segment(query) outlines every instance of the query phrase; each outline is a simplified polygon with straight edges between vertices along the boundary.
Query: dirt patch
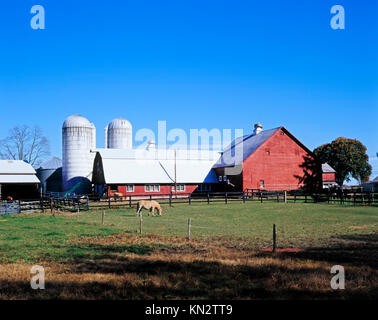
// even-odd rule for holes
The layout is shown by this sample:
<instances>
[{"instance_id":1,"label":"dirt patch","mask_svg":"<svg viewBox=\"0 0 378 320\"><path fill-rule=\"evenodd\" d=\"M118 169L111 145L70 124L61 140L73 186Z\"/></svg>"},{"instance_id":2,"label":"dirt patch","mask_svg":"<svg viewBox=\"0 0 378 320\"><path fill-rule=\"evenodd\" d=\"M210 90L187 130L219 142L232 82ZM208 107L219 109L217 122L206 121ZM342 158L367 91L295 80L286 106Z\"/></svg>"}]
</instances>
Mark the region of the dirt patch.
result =
<instances>
[{"instance_id":1,"label":"dirt patch","mask_svg":"<svg viewBox=\"0 0 378 320\"><path fill-rule=\"evenodd\" d=\"M349 226L348 229L356 230L360 230L365 229L369 226L366 225L361 225L363 226Z\"/></svg>"}]
</instances>

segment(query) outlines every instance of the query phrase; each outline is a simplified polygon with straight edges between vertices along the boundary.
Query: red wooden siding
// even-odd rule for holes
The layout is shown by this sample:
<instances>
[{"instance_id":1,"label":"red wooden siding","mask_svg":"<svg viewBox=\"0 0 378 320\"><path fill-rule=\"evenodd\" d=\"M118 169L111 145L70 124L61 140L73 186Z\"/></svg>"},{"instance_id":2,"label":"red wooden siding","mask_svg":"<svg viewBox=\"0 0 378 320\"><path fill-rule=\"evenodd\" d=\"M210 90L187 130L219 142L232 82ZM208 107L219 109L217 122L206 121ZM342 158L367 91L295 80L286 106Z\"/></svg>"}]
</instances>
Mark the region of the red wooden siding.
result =
<instances>
[{"instance_id":1,"label":"red wooden siding","mask_svg":"<svg viewBox=\"0 0 378 320\"><path fill-rule=\"evenodd\" d=\"M323 173L322 176L323 182L326 181L335 181L335 173Z\"/></svg>"},{"instance_id":2,"label":"red wooden siding","mask_svg":"<svg viewBox=\"0 0 378 320\"><path fill-rule=\"evenodd\" d=\"M292 190L300 188L299 180L296 176L303 177L303 169L299 167L303 162L305 157L310 157L307 151L298 144L282 130L279 130L245 160L243 164L243 190L248 188L255 189L278 190ZM261 181L264 181L264 188L261 187Z\"/></svg>"},{"instance_id":3,"label":"red wooden siding","mask_svg":"<svg viewBox=\"0 0 378 320\"><path fill-rule=\"evenodd\" d=\"M134 187L134 192L127 192L126 189L126 185L110 186L108 186L108 192L109 196L114 196L114 192L110 191L113 190L117 190L117 192L122 194L123 196L136 195L149 195L170 194L171 190L174 194L174 187L170 185L160 185L160 191L158 192L146 192L145 189L145 185L139 185L135 184ZM177 191L177 195L178 194L192 193L197 187L197 185L185 185L185 190L183 191Z\"/></svg>"}]
</instances>

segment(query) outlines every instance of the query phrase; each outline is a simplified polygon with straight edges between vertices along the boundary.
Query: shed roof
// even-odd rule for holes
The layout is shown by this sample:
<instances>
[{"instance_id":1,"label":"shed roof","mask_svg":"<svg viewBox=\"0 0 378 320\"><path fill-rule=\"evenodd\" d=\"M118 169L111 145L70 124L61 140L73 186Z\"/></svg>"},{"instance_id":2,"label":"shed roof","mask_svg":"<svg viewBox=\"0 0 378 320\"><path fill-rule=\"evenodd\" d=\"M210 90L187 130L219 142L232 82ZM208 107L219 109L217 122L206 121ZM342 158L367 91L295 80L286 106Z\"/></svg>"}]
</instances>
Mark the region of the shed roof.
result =
<instances>
[{"instance_id":1,"label":"shed roof","mask_svg":"<svg viewBox=\"0 0 378 320\"><path fill-rule=\"evenodd\" d=\"M163 184L173 184L175 179L174 166L174 150L163 150L159 149L151 151L147 151L139 149L135 150L121 150L97 149L93 181L94 183L119 184L125 184L129 183L138 184L154 183ZM216 183L217 179L212 167L219 157L219 153L212 151L203 152L196 150L177 150L176 155L176 183ZM101 168L100 173L95 168Z\"/></svg>"},{"instance_id":2,"label":"shed roof","mask_svg":"<svg viewBox=\"0 0 378 320\"><path fill-rule=\"evenodd\" d=\"M323 163L325 164L322 164L322 172L325 173L333 173L337 172L327 163Z\"/></svg>"},{"instance_id":3,"label":"shed roof","mask_svg":"<svg viewBox=\"0 0 378 320\"><path fill-rule=\"evenodd\" d=\"M364 184L373 184L378 183L378 176L374 178L374 179L367 182Z\"/></svg>"},{"instance_id":4,"label":"shed roof","mask_svg":"<svg viewBox=\"0 0 378 320\"><path fill-rule=\"evenodd\" d=\"M40 182L36 176L36 172L32 166L28 163L22 160L0 160L0 183L38 183Z\"/></svg>"},{"instance_id":5,"label":"shed roof","mask_svg":"<svg viewBox=\"0 0 378 320\"><path fill-rule=\"evenodd\" d=\"M6 175L0 174L0 184L14 184L12 183L19 184L36 184L40 183L39 179L34 175L18 175L20 174L14 175Z\"/></svg>"},{"instance_id":6,"label":"shed roof","mask_svg":"<svg viewBox=\"0 0 378 320\"><path fill-rule=\"evenodd\" d=\"M60 158L54 157L42 163L38 169L47 170L54 170L62 167L62 161Z\"/></svg>"}]
</instances>

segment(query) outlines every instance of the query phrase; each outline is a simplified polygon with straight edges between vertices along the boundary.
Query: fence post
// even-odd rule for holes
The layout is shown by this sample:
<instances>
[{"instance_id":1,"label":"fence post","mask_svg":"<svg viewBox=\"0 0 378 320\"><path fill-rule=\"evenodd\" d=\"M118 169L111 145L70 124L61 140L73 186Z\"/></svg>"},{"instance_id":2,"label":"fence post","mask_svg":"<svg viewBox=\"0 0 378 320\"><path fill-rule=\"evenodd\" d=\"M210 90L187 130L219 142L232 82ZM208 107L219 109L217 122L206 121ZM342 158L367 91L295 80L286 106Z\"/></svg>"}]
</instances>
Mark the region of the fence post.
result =
<instances>
[{"instance_id":1,"label":"fence post","mask_svg":"<svg viewBox=\"0 0 378 320\"><path fill-rule=\"evenodd\" d=\"M104 222L105 212L103 209L102 214L102 225L104 225Z\"/></svg>"},{"instance_id":2,"label":"fence post","mask_svg":"<svg viewBox=\"0 0 378 320\"><path fill-rule=\"evenodd\" d=\"M210 196L208 192L207 195L207 203L210 204Z\"/></svg>"},{"instance_id":3,"label":"fence post","mask_svg":"<svg viewBox=\"0 0 378 320\"><path fill-rule=\"evenodd\" d=\"M143 226L143 222L142 213L141 212L139 213L140 219L140 234L142 234Z\"/></svg>"},{"instance_id":4,"label":"fence post","mask_svg":"<svg viewBox=\"0 0 378 320\"><path fill-rule=\"evenodd\" d=\"M284 194L284 202L287 203L287 192L285 189Z\"/></svg>"},{"instance_id":5,"label":"fence post","mask_svg":"<svg viewBox=\"0 0 378 320\"><path fill-rule=\"evenodd\" d=\"M132 207L132 203L131 196L129 196L129 207L131 208Z\"/></svg>"},{"instance_id":6,"label":"fence post","mask_svg":"<svg viewBox=\"0 0 378 320\"><path fill-rule=\"evenodd\" d=\"M277 202L279 202L279 192L277 192Z\"/></svg>"},{"instance_id":7,"label":"fence post","mask_svg":"<svg viewBox=\"0 0 378 320\"><path fill-rule=\"evenodd\" d=\"M296 203L296 192L294 195L294 203Z\"/></svg>"},{"instance_id":8,"label":"fence post","mask_svg":"<svg viewBox=\"0 0 378 320\"><path fill-rule=\"evenodd\" d=\"M169 197L169 204L171 208L172 205L172 192L171 190Z\"/></svg>"},{"instance_id":9,"label":"fence post","mask_svg":"<svg viewBox=\"0 0 378 320\"><path fill-rule=\"evenodd\" d=\"M188 197L189 205L191 205L191 195L190 193Z\"/></svg>"},{"instance_id":10,"label":"fence post","mask_svg":"<svg viewBox=\"0 0 378 320\"><path fill-rule=\"evenodd\" d=\"M108 208L111 209L111 201L109 196L108 199Z\"/></svg>"},{"instance_id":11,"label":"fence post","mask_svg":"<svg viewBox=\"0 0 378 320\"><path fill-rule=\"evenodd\" d=\"M242 197L243 203L245 203L246 199L245 200L245 196L244 193Z\"/></svg>"},{"instance_id":12,"label":"fence post","mask_svg":"<svg viewBox=\"0 0 378 320\"><path fill-rule=\"evenodd\" d=\"M152 201L152 195L149 196L150 201Z\"/></svg>"},{"instance_id":13,"label":"fence post","mask_svg":"<svg viewBox=\"0 0 378 320\"><path fill-rule=\"evenodd\" d=\"M263 203L262 191L260 191L260 202Z\"/></svg>"},{"instance_id":14,"label":"fence post","mask_svg":"<svg viewBox=\"0 0 378 320\"><path fill-rule=\"evenodd\" d=\"M275 253L276 251L277 246L276 243L276 226L277 225L273 224L273 248L272 252Z\"/></svg>"},{"instance_id":15,"label":"fence post","mask_svg":"<svg viewBox=\"0 0 378 320\"><path fill-rule=\"evenodd\" d=\"M19 198L18 203L18 212L20 215L21 211L21 201Z\"/></svg>"},{"instance_id":16,"label":"fence post","mask_svg":"<svg viewBox=\"0 0 378 320\"><path fill-rule=\"evenodd\" d=\"M89 212L89 196L86 197L87 201L87 209Z\"/></svg>"},{"instance_id":17,"label":"fence post","mask_svg":"<svg viewBox=\"0 0 378 320\"><path fill-rule=\"evenodd\" d=\"M191 218L188 218L188 240L190 240L191 236Z\"/></svg>"},{"instance_id":18,"label":"fence post","mask_svg":"<svg viewBox=\"0 0 378 320\"><path fill-rule=\"evenodd\" d=\"M228 202L228 195L226 191L225 196L225 204L229 203Z\"/></svg>"},{"instance_id":19,"label":"fence post","mask_svg":"<svg viewBox=\"0 0 378 320\"><path fill-rule=\"evenodd\" d=\"M52 214L53 212L53 206L52 197L50 197L50 208Z\"/></svg>"}]
</instances>

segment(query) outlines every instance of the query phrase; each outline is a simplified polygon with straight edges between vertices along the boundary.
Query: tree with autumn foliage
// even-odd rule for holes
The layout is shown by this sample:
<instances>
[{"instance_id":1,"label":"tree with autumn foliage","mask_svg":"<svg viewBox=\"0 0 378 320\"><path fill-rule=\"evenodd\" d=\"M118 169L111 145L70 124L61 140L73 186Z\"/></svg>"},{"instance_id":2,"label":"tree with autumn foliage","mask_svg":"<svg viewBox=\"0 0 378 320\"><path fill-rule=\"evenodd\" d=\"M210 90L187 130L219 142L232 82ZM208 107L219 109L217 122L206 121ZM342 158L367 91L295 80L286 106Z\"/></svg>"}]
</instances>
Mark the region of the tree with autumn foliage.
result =
<instances>
[{"instance_id":1,"label":"tree with autumn foliage","mask_svg":"<svg viewBox=\"0 0 378 320\"><path fill-rule=\"evenodd\" d=\"M352 177L362 183L368 181L372 172L372 168L368 161L367 148L359 141L355 139L351 139L340 137L330 143L324 144L318 147L314 151L314 153L321 163L327 163L336 170L336 181L341 187L345 181L349 181Z\"/></svg>"}]
</instances>

